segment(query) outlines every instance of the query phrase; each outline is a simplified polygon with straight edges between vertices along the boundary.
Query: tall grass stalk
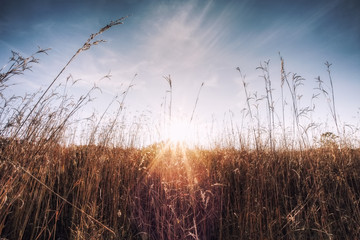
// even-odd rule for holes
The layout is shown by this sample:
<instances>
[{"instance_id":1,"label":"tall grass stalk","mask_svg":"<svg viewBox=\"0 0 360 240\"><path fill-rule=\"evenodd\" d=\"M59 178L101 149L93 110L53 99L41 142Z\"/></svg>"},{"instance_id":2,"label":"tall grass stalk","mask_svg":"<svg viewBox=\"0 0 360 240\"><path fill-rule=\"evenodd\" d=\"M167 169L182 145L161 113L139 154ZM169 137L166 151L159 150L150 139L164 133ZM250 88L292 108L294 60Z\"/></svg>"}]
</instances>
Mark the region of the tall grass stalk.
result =
<instances>
[{"instance_id":1,"label":"tall grass stalk","mask_svg":"<svg viewBox=\"0 0 360 240\"><path fill-rule=\"evenodd\" d=\"M265 97L267 101L268 119L268 123L269 141L270 149L274 151L275 145L273 137L273 133L275 128L274 113L274 103L272 95L273 88L272 90L270 75L269 68L269 64L270 60L264 62L264 65L260 63L260 66L256 68L262 70L263 74L261 77L264 79L265 83L265 87L266 95Z\"/></svg>"},{"instance_id":2,"label":"tall grass stalk","mask_svg":"<svg viewBox=\"0 0 360 240\"><path fill-rule=\"evenodd\" d=\"M282 110L281 108L282 116L282 127L283 139L284 147L287 147L287 142L286 129L285 112L285 106L286 104L284 96L284 91L285 75L284 61L282 57L279 52L281 64L281 86L280 84L281 90L281 104Z\"/></svg>"},{"instance_id":3,"label":"tall grass stalk","mask_svg":"<svg viewBox=\"0 0 360 240\"><path fill-rule=\"evenodd\" d=\"M337 133L339 136L341 133L339 127L336 109L335 103L335 99L334 88L332 79L331 72L330 68L332 64L327 61L326 60L325 65L327 69L329 79L330 87L327 87L331 90L330 95L324 83L320 78L320 76L319 75L316 79L318 84L318 88L317 88L324 96L327 101L331 116L333 118Z\"/></svg>"},{"instance_id":4,"label":"tall grass stalk","mask_svg":"<svg viewBox=\"0 0 360 240\"><path fill-rule=\"evenodd\" d=\"M193 119L194 115L198 102L201 90L204 85L204 83L203 81L199 89L195 103L191 116L190 121L190 125Z\"/></svg>"},{"instance_id":5,"label":"tall grass stalk","mask_svg":"<svg viewBox=\"0 0 360 240\"><path fill-rule=\"evenodd\" d=\"M305 79L299 75L295 73L292 73L291 77L291 81L289 81L288 77L288 73L285 72L284 64L282 61L282 72L283 70L282 76L284 79L288 87L291 96L292 104L293 122L292 126L293 130L293 139L298 139L298 142L300 149L303 149L306 145L303 134L302 135L301 128L300 117L305 114L306 114L306 111L302 111L302 110L299 106L299 102L302 97L302 95L298 93L298 88L304 84L305 83L303 83Z\"/></svg>"},{"instance_id":6,"label":"tall grass stalk","mask_svg":"<svg viewBox=\"0 0 360 240\"><path fill-rule=\"evenodd\" d=\"M25 118L24 120L18 128L14 135L15 139L18 135L20 131L31 115L32 114L48 92L55 83L65 70L76 57L78 55L82 52L87 50L91 48L91 46L96 45L102 42L106 42L103 40L98 40L94 41L95 37L96 37L112 27L117 25L122 24L126 17L123 17L115 21L112 21L107 25L100 29L97 33L93 34L91 34L87 41L84 43L82 47L78 49L75 53L65 65L53 80L42 94L38 100ZM39 51L44 52L44 49Z\"/></svg>"},{"instance_id":7,"label":"tall grass stalk","mask_svg":"<svg viewBox=\"0 0 360 240\"><path fill-rule=\"evenodd\" d=\"M115 127L118 122L118 120L121 115L121 114L123 111L126 98L130 90L133 86L133 83L137 75L136 73L128 85L126 89L122 94L122 98L120 103L119 101L119 106L116 113L114 118L111 122L109 127L106 132L102 140L101 145L106 146L107 146L110 140L111 136L112 133Z\"/></svg>"},{"instance_id":8,"label":"tall grass stalk","mask_svg":"<svg viewBox=\"0 0 360 240\"><path fill-rule=\"evenodd\" d=\"M169 93L170 97L168 109L168 123L165 122L165 125L168 129L168 131L171 131L172 121L172 103L173 85L172 80L170 75L162 77L167 81L167 82L169 86L169 90L166 91L166 93ZM166 107L166 95L165 97L165 101L164 110ZM166 134L170 134L169 132ZM164 115L166 116L165 112ZM168 137L167 135L166 137Z\"/></svg>"},{"instance_id":9,"label":"tall grass stalk","mask_svg":"<svg viewBox=\"0 0 360 240\"><path fill-rule=\"evenodd\" d=\"M254 119L252 111L250 104L251 97L249 95L247 89L247 84L245 81L246 75L243 75L239 67L236 68L236 69L240 74L240 75L244 89L244 91L246 99L248 113L250 117L250 122L253 122ZM256 134L256 131L254 125L252 125L251 128L252 128L253 136L255 144L257 150L259 150L259 139L260 139L258 135L259 135L259 127L258 130L258 134ZM258 122L259 124L259 121Z\"/></svg>"}]
</instances>

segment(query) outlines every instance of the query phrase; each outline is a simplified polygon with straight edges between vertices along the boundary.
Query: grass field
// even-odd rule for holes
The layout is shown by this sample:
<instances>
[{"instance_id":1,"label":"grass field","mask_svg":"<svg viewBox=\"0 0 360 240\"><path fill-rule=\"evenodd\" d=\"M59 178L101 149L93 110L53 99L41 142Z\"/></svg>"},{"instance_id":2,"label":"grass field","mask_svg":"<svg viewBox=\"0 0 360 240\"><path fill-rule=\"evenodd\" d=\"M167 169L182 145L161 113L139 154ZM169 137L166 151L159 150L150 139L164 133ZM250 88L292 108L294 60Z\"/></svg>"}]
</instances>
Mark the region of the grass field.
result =
<instances>
[{"instance_id":1,"label":"grass field","mask_svg":"<svg viewBox=\"0 0 360 240\"><path fill-rule=\"evenodd\" d=\"M81 144L76 143L72 130L77 121L76 113L91 101L92 89L75 101L62 90L71 87L62 82L57 86L63 71L78 54L101 42L97 37L108 29L122 23L122 18L106 26L87 40L45 90L23 96L7 96L6 92L10 86L12 78L25 72L38 62L37 56L48 51L41 49L31 57L23 57L14 51L7 68L1 69L0 82L1 107L0 112L1 139L0 144L0 239L218 239L360 239L360 152L358 134L346 135L337 113L330 68L331 64L325 63L329 74L330 89L326 89L322 79L318 79L320 93L328 103L334 132L322 132L312 122L302 126L302 116L312 114L312 107L301 107L298 93L302 78L285 72L285 62L281 57L281 92L288 91L291 97L289 107L292 113L288 126L278 124L275 115L284 117L285 99L281 98L282 107L279 114L275 112L272 88L266 61L259 69L263 72L266 93L262 101L267 112L267 119L260 121L244 76L238 67L247 100L246 117L253 123L243 132L231 128L219 141L207 147L190 146L182 142L163 141L147 146L137 147L138 132L122 133L123 110L124 100L132 84L125 90L117 110L111 120L104 120L103 115L91 126ZM172 93L171 77L167 77L169 88ZM319 136L317 140L313 140L314 135ZM128 136L123 139L115 136Z\"/></svg>"}]
</instances>

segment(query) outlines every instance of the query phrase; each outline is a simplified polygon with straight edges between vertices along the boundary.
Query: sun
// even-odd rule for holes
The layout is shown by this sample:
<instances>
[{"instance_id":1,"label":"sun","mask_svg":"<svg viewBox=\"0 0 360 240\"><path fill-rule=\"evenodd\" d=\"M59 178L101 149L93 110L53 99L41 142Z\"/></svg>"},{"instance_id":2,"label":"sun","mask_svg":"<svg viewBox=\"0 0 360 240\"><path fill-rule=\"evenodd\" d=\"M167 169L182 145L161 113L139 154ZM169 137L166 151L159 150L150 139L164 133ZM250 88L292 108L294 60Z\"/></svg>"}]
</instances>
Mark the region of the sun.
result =
<instances>
[{"instance_id":1,"label":"sun","mask_svg":"<svg viewBox=\"0 0 360 240\"><path fill-rule=\"evenodd\" d=\"M188 143L192 141L194 139L191 139L191 127L189 123L189 122L186 121L176 120L172 122L169 131L169 138L170 142L174 144L183 143Z\"/></svg>"},{"instance_id":2,"label":"sun","mask_svg":"<svg viewBox=\"0 0 360 240\"><path fill-rule=\"evenodd\" d=\"M163 133L162 139L167 142L168 146L177 147L194 148L202 146L207 146L209 136L210 136L208 131L209 129L208 123L198 120L194 121L190 121L189 118L180 116L181 117L173 117L164 128Z\"/></svg>"}]
</instances>

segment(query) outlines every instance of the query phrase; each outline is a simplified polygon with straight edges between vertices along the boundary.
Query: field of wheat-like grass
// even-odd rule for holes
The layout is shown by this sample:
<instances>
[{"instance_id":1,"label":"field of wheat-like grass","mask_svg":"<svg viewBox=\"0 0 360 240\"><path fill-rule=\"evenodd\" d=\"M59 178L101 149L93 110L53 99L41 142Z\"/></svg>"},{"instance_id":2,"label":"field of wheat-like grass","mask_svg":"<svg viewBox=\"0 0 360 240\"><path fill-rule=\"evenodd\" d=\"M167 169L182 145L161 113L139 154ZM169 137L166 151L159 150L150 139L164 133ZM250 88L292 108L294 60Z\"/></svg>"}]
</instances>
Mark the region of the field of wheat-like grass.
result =
<instances>
[{"instance_id":1,"label":"field of wheat-like grass","mask_svg":"<svg viewBox=\"0 0 360 240\"><path fill-rule=\"evenodd\" d=\"M60 76L77 55L104 41L97 39L99 35L111 28L122 23L123 18L107 25L91 36L75 53L66 65L44 90L22 96L9 96L7 92L14 77L27 72L48 49L41 49L29 58L13 52L8 65L0 70L0 239L7 239L160 239L360 239L360 154L358 134L348 135L338 117L330 68L331 64L326 62L329 78L328 90L322 79L317 79L318 91L327 101L334 132L322 132L314 122L303 122L303 117L310 115L314 108L301 106L299 94L303 79L299 75L286 73L284 60L281 56L281 92L279 112L275 112L273 88L268 69L269 61L259 66L265 85L265 94L260 100L253 95L248 87L245 77L238 67L246 98L246 116L249 126L241 130L224 125L225 134L206 147L186 144L182 141L161 141L148 145L138 144L141 127L128 129L124 126L124 103L132 83L116 99L120 104L112 117L105 120L107 110L86 128L86 133L76 137L77 112L91 102L96 86L76 100L64 90L70 88L67 81L62 84ZM172 80L170 76L164 78L169 85L169 96L167 118L171 126L171 96L173 89ZM258 106L254 107L255 101L264 105L267 117L265 123L260 118ZM285 127L285 106L292 111ZM190 123L193 119L203 82L197 96ZM287 107L283 95L286 90L290 98Z\"/></svg>"}]
</instances>

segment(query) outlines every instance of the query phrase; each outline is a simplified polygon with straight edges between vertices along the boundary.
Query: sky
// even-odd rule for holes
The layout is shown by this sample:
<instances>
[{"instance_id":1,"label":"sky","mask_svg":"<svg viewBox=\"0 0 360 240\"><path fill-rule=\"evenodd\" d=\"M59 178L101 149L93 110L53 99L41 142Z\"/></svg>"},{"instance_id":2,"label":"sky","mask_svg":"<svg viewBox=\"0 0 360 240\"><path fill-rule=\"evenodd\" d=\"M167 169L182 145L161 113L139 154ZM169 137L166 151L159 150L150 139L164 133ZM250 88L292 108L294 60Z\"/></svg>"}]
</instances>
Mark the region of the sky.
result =
<instances>
[{"instance_id":1,"label":"sky","mask_svg":"<svg viewBox=\"0 0 360 240\"><path fill-rule=\"evenodd\" d=\"M325 62L332 62L331 71L335 92L337 113L341 122L359 126L360 118L360 2L356 0L314 0L290 1L278 0L210 1L196 0L192 1L92 0L0 0L0 66L6 65L12 50L28 56L37 51L38 47L51 49L48 54L39 56L40 62L32 70L14 80L18 83L8 91L15 93L33 92L48 85L76 51L90 36L111 21L127 16L123 25L113 27L99 37L107 42L92 47L89 51L82 52L71 64L58 81L64 81L69 74L75 79L82 79L72 90L77 95L96 85L102 89L87 114L93 111L101 113L116 94L121 94L136 75L125 104L129 115L145 115L157 122L167 110L163 107L169 104L169 87L165 77L170 76L172 80L172 119L180 122L189 121L193 111L201 84L204 83L194 113L194 124L206 128L215 122L220 126L230 119L238 124L244 124L244 109L247 105L241 76L235 68L239 67L245 78L249 94L257 93L259 97L266 95L262 73L257 67L269 60L269 69L274 95L274 105L278 112L281 106L280 94L281 68L280 53L284 60L285 71L302 75L305 84L299 87L302 107L312 104L311 97L316 91L317 84L315 78L319 76L327 85L329 80ZM315 101L316 107L315 121L322 122L324 130L331 130L331 115L325 98L321 94ZM260 113L266 121L266 111L260 107ZM287 103L291 102L290 95L285 93ZM106 74L111 74L111 79L102 79ZM259 101L262 106L266 101Z\"/></svg>"}]
</instances>

